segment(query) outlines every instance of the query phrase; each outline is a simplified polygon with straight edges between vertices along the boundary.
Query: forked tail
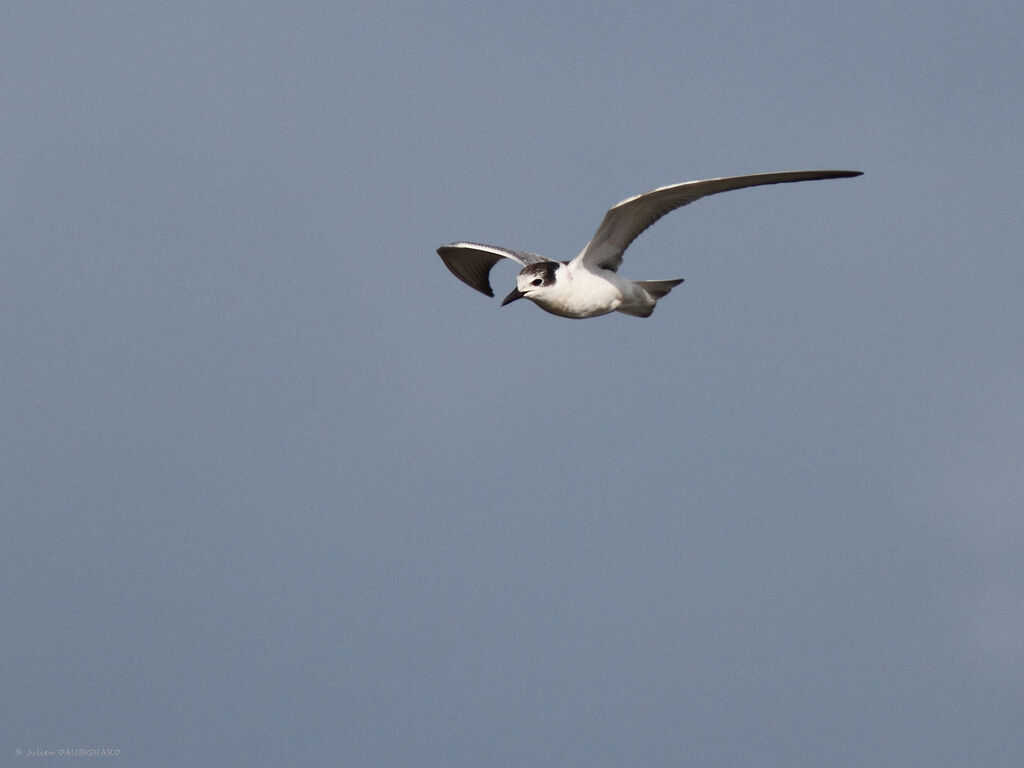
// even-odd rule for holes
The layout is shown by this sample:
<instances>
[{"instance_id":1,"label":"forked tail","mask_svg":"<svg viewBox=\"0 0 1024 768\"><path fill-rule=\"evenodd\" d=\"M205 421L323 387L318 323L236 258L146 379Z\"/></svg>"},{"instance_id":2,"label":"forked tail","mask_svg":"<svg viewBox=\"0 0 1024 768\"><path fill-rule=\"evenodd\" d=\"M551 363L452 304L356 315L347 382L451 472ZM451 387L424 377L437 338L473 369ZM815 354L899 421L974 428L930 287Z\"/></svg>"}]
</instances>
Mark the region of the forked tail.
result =
<instances>
[{"instance_id":1,"label":"forked tail","mask_svg":"<svg viewBox=\"0 0 1024 768\"><path fill-rule=\"evenodd\" d=\"M635 284L641 287L650 294L653 299L657 300L662 298L666 295L676 286L685 280L681 278L680 279L649 281L635 281Z\"/></svg>"}]
</instances>

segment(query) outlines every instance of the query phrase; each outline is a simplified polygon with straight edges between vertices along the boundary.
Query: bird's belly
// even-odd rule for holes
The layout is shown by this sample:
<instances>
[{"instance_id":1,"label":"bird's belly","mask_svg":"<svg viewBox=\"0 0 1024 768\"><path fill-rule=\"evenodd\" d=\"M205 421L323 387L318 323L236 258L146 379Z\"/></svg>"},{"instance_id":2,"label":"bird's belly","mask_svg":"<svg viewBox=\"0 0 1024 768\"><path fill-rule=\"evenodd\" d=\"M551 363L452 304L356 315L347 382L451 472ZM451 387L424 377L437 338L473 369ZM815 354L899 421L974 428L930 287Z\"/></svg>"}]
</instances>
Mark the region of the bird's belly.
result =
<instances>
[{"instance_id":1,"label":"bird's belly","mask_svg":"<svg viewBox=\"0 0 1024 768\"><path fill-rule=\"evenodd\" d=\"M571 318L589 318L613 312L622 304L623 295L619 287L607 280L587 273L582 279L577 278L567 284L565 290L539 297L535 302L544 310L559 316Z\"/></svg>"},{"instance_id":2,"label":"bird's belly","mask_svg":"<svg viewBox=\"0 0 1024 768\"><path fill-rule=\"evenodd\" d=\"M552 314L562 317L578 319L588 318L602 315L615 311L616 307L612 307L585 305L561 305L546 303L542 303L537 301L537 305L542 309Z\"/></svg>"}]
</instances>

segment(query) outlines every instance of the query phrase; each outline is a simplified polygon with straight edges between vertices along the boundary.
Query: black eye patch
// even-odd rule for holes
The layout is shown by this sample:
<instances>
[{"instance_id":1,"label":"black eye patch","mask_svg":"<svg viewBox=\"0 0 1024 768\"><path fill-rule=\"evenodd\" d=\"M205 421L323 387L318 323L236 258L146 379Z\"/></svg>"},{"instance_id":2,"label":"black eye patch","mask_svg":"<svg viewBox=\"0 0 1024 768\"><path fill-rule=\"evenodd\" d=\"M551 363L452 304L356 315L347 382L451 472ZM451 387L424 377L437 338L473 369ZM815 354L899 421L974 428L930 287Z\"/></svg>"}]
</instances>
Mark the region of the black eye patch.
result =
<instances>
[{"instance_id":1,"label":"black eye patch","mask_svg":"<svg viewBox=\"0 0 1024 768\"><path fill-rule=\"evenodd\" d=\"M555 273L559 265L559 262L549 261L529 265L522 270L522 274L532 277L531 284L535 286L543 285L548 286L553 285L555 281Z\"/></svg>"}]
</instances>

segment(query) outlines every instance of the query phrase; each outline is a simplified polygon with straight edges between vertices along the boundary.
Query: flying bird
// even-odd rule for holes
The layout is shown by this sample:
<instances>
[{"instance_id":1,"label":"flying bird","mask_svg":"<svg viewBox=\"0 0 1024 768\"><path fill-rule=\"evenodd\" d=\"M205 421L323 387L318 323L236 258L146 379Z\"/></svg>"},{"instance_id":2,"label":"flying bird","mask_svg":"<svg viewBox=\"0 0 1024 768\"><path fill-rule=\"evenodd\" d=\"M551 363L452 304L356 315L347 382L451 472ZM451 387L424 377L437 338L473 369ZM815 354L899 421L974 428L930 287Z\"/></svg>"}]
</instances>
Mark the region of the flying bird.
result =
<instances>
[{"instance_id":1,"label":"flying bird","mask_svg":"<svg viewBox=\"0 0 1024 768\"><path fill-rule=\"evenodd\" d=\"M440 247L437 252L450 271L466 284L490 297L494 296L489 280L491 268L502 259L509 259L521 265L516 287L502 300L502 307L523 297L550 313L567 318L589 318L616 311L639 317L649 317L659 301L684 279L634 281L621 277L617 272L627 248L646 229L667 213L709 195L753 186L860 176L862 172L845 170L811 170L749 175L693 181L658 188L625 200L608 210L596 232L580 254L569 262L557 261L532 253L470 242L458 242Z\"/></svg>"}]
</instances>

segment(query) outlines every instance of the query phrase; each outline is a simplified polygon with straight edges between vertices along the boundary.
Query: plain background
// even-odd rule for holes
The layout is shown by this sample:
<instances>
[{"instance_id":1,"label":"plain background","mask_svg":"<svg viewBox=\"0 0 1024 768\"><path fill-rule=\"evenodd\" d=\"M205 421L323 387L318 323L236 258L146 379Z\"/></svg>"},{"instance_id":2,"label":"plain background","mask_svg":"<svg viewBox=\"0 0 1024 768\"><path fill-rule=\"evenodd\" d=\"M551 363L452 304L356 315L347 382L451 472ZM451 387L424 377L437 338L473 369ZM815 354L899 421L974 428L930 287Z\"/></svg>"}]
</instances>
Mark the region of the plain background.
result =
<instances>
[{"instance_id":1,"label":"plain background","mask_svg":"<svg viewBox=\"0 0 1024 768\"><path fill-rule=\"evenodd\" d=\"M118 749L112 765L569 766L1014 766L1024 757L1024 226L1021 207L1024 7L1019 3L714 3L36 2L5 2L0 37L0 411L3 503L0 756L18 765L67 764L27 750ZM663 219L631 247L621 273L634 279L687 278L647 321L619 315L568 322L522 302L503 308L453 279L434 252L439 244L467 238L569 259L584 246L609 205L656 186L706 177L809 168L857 168L863 178L751 189L708 198ZM514 264L491 275L499 297L514 286Z\"/></svg>"}]
</instances>

